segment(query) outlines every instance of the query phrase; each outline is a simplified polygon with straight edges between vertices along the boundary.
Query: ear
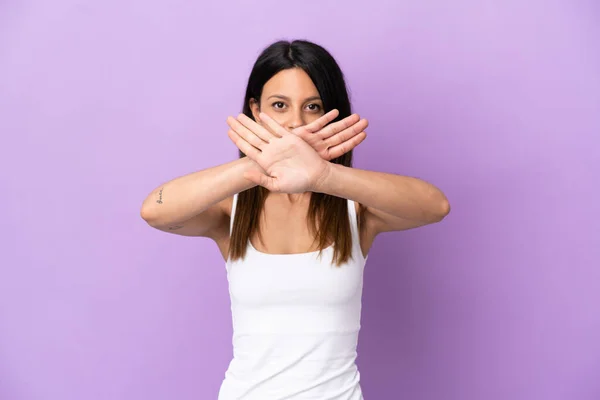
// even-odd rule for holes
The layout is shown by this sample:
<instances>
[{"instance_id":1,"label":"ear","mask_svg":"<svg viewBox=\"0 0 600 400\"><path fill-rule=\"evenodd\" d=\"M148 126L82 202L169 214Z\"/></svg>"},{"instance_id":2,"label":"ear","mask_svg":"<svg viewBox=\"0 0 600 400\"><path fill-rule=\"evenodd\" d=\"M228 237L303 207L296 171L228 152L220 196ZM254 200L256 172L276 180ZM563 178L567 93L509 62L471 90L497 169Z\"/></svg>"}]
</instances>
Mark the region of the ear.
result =
<instances>
[{"instance_id":1,"label":"ear","mask_svg":"<svg viewBox=\"0 0 600 400\"><path fill-rule=\"evenodd\" d=\"M260 123L259 112L260 114L260 107L259 103L256 99L252 98L249 101L249 106L255 121L259 123Z\"/></svg>"}]
</instances>

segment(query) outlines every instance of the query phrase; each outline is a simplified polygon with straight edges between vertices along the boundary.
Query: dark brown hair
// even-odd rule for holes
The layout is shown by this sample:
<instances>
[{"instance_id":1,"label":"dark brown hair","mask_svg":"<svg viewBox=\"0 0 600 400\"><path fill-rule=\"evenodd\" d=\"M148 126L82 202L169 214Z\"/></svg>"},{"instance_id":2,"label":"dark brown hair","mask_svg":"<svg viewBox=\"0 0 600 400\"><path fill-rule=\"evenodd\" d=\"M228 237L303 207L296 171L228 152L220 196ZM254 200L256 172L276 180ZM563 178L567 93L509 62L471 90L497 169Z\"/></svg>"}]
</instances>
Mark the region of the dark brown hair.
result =
<instances>
[{"instance_id":1,"label":"dark brown hair","mask_svg":"<svg viewBox=\"0 0 600 400\"><path fill-rule=\"evenodd\" d=\"M243 106L243 113L254 120L250 107L251 98L259 101L266 82L277 73L285 69L300 68L307 73L315 85L322 100L325 113L336 108L340 113L334 122L351 115L351 106L342 71L335 60L327 50L317 44L302 40L289 41L279 41L274 43L262 51L254 65L249 78ZM352 238L348 215L348 203L346 199L321 193L312 192L307 217L309 224L309 230L314 234L320 252L330 244L334 246L333 262L338 266L347 261L352 256ZM248 241L256 230L260 236L259 219L269 190L261 186L256 186L238 194L238 198L229 249L229 257L233 260L245 257ZM329 162L352 167L352 150ZM246 156L240 151L240 158Z\"/></svg>"}]
</instances>

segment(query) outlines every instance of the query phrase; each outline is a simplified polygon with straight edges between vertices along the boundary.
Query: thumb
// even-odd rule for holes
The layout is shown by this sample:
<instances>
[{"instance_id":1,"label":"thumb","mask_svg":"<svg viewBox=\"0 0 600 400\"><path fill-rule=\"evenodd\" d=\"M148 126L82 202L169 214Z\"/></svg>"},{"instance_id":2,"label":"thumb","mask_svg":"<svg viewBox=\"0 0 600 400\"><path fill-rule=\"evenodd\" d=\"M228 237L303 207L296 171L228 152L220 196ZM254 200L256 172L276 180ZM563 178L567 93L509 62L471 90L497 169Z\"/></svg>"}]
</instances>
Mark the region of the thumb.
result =
<instances>
[{"instance_id":1,"label":"thumb","mask_svg":"<svg viewBox=\"0 0 600 400\"><path fill-rule=\"evenodd\" d=\"M255 170L249 170L244 173L244 178L256 184L264 187L271 191L275 191L274 184L274 178L270 177L263 173L259 171Z\"/></svg>"}]
</instances>

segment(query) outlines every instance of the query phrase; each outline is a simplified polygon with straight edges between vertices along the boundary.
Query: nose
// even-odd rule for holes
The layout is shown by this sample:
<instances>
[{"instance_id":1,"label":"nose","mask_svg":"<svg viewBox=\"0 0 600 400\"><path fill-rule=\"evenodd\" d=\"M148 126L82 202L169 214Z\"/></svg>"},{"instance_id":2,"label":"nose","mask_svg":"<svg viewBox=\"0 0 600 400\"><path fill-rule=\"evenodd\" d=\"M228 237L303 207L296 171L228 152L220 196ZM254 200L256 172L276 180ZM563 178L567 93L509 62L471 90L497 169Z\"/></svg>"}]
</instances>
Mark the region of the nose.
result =
<instances>
[{"instance_id":1,"label":"nose","mask_svg":"<svg viewBox=\"0 0 600 400\"><path fill-rule=\"evenodd\" d=\"M304 125L303 117L301 113L297 112L292 114L287 122L287 128L290 130L297 128Z\"/></svg>"}]
</instances>

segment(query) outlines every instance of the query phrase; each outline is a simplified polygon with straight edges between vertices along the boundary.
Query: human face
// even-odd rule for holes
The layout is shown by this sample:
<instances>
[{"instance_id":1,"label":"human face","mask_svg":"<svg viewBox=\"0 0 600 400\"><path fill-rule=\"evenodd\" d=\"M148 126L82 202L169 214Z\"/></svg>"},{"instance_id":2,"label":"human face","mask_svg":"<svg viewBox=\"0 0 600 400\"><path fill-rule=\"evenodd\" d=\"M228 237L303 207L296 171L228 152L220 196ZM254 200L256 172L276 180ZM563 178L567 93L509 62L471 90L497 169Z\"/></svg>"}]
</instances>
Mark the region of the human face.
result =
<instances>
[{"instance_id":1,"label":"human face","mask_svg":"<svg viewBox=\"0 0 600 400\"><path fill-rule=\"evenodd\" d=\"M264 112L282 126L290 130L310 123L324 114L323 103L314 84L306 72L300 68L291 68L279 72L264 84L260 104L254 98L249 103L255 120L260 123L259 112Z\"/></svg>"}]
</instances>

